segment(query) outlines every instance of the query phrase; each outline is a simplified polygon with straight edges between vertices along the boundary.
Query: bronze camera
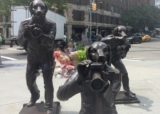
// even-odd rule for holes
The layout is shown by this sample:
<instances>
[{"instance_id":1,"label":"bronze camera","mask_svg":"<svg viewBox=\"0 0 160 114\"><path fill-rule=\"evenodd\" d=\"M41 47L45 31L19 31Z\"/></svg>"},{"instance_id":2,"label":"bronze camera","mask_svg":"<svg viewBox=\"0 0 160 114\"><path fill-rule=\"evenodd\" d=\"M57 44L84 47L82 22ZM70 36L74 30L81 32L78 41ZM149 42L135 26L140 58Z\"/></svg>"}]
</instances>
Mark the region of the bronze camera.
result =
<instances>
[{"instance_id":1,"label":"bronze camera","mask_svg":"<svg viewBox=\"0 0 160 114\"><path fill-rule=\"evenodd\" d=\"M28 25L25 27L29 30L28 31L33 38L39 38L42 34L42 28L41 30L42 27L41 26L37 24L32 24L34 25Z\"/></svg>"},{"instance_id":2,"label":"bronze camera","mask_svg":"<svg viewBox=\"0 0 160 114\"><path fill-rule=\"evenodd\" d=\"M42 35L42 30L40 26L40 25L35 24L33 25L32 26L32 32L31 33L33 37L38 38Z\"/></svg>"},{"instance_id":3,"label":"bronze camera","mask_svg":"<svg viewBox=\"0 0 160 114\"><path fill-rule=\"evenodd\" d=\"M107 77L106 72L104 75L103 71L104 73L106 69L106 65L101 63L95 62L96 63L92 63L90 64L89 77L88 77L90 81L90 85L91 89L97 92L101 92L102 91L106 88L108 88L109 84L108 75Z\"/></svg>"}]
</instances>

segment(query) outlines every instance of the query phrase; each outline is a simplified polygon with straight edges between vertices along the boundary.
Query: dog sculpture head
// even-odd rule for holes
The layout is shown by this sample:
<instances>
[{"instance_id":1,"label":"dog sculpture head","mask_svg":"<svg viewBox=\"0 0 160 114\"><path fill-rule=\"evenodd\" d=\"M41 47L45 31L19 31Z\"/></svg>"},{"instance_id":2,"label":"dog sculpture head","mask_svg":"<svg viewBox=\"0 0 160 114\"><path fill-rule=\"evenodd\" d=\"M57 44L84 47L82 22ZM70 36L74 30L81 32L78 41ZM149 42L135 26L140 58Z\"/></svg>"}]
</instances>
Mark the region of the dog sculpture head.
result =
<instances>
[{"instance_id":1,"label":"dog sculpture head","mask_svg":"<svg viewBox=\"0 0 160 114\"><path fill-rule=\"evenodd\" d=\"M48 8L46 4L41 0L32 0L34 1L30 3L29 9L32 16L37 20L44 19L46 14L48 10Z\"/></svg>"},{"instance_id":2,"label":"dog sculpture head","mask_svg":"<svg viewBox=\"0 0 160 114\"><path fill-rule=\"evenodd\" d=\"M88 59L94 62L98 62L105 63L107 61L109 65L110 61L110 55L111 57L110 52L110 46L109 46L103 42L95 42L88 48L87 53L87 59Z\"/></svg>"},{"instance_id":3,"label":"dog sculpture head","mask_svg":"<svg viewBox=\"0 0 160 114\"><path fill-rule=\"evenodd\" d=\"M127 33L127 28L124 26L120 25L116 27L115 27L112 32L113 32L113 35L116 36L120 36L124 37L127 36L126 31Z\"/></svg>"}]
</instances>

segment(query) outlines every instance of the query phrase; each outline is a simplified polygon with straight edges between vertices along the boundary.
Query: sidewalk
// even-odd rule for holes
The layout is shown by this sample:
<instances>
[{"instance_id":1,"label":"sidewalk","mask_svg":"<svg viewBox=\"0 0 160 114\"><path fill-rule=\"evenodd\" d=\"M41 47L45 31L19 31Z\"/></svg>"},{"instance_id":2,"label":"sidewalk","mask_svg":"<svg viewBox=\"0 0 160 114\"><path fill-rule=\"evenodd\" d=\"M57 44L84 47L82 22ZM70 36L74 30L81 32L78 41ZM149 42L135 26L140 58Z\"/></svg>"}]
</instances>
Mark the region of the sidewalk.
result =
<instances>
[{"instance_id":1,"label":"sidewalk","mask_svg":"<svg viewBox=\"0 0 160 114\"><path fill-rule=\"evenodd\" d=\"M132 59L135 55L131 52L128 57L127 59L124 59L124 63L126 66L128 70L130 81L131 90L137 94L137 96L141 102L142 103L138 104L117 105L117 110L119 114L158 114L160 111L160 91L159 93L160 88L159 83L160 85L160 61L158 58L158 54L156 59L155 60L149 59ZM25 77L26 67L26 60L24 59L17 59L19 60L7 61L3 61L3 63L5 67L0 68L0 114L19 114L20 110L21 110L24 103L28 102L30 98L30 94L27 88L26 83ZM61 100L61 114L78 114L81 104L80 95L78 94L73 97L67 101L63 102ZM57 78L53 77L55 78L53 79L55 92L54 93L54 99L55 101L59 100L56 97L56 92L58 88L61 84L63 84L66 79L62 78ZM44 100L44 86L42 76L38 76L37 83L39 88L41 92L41 96L39 102L43 100ZM154 56L151 54L147 55L147 52L145 56ZM13 53L13 50L9 50L10 53ZM9 53L7 52L6 52L3 49L3 53ZM157 51L155 52L152 54L158 53ZM156 44L152 44L153 47ZM150 45L151 47L151 42ZM143 44L146 45L148 44Z\"/></svg>"},{"instance_id":2,"label":"sidewalk","mask_svg":"<svg viewBox=\"0 0 160 114\"><path fill-rule=\"evenodd\" d=\"M140 104L117 105L117 109L119 114L158 114L160 111L160 91L159 93L160 88L159 84L160 80L160 69L159 71L160 65L160 61L145 61L125 59L124 62L128 69L130 80L131 90L136 93L141 102ZM29 101L30 95L28 90L26 86L25 77L26 60L17 60L15 61L5 61L4 64L10 64L9 66L2 68L0 68L0 100L0 114L19 114L24 102L25 103ZM65 102L61 102L61 114L78 114L78 113L80 109L80 95L78 94L69 100ZM41 96L39 101L45 100L44 99L44 95L43 80L41 76L37 78L37 82L38 86L41 91ZM57 101L56 94L56 93L58 86L64 83L65 79L59 78L54 78L55 96L55 101Z\"/></svg>"}]
</instances>

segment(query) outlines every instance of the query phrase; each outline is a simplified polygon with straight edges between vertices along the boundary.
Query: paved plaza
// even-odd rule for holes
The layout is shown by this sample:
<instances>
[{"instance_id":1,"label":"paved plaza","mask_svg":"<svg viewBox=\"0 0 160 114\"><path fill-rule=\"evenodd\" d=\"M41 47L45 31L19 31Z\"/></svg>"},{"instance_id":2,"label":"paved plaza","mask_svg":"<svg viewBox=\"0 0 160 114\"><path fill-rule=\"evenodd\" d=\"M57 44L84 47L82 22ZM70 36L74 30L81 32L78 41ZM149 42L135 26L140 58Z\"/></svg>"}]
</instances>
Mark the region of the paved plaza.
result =
<instances>
[{"instance_id":1,"label":"paved plaza","mask_svg":"<svg viewBox=\"0 0 160 114\"><path fill-rule=\"evenodd\" d=\"M131 91L135 92L141 103L137 104L125 104L117 105L117 110L119 114L159 114L160 112L160 83L159 85L160 79L160 41L158 40L154 40L154 41L146 43L133 45L127 57L123 60L128 70L130 81ZM30 94L27 88L25 80L26 60L25 55L21 55L25 57L18 57L17 59L9 60L3 59L3 64L6 66L0 68L0 114L19 114L20 110L21 110L24 103L28 102L30 98ZM81 105L80 104L80 95L78 94L73 97L67 101L63 102L64 101L60 101L61 103L61 114L78 114ZM59 100L56 97L56 92L59 86L63 84L66 79L57 77L56 79L55 76L53 80L55 89L54 96L54 100L57 101ZM37 82L38 86L41 91L41 96L39 102L43 100L44 100L44 94L43 81L42 76L38 76ZM2 48L0 53L4 56L10 55L5 51L7 50L13 55L16 50L8 48Z\"/></svg>"}]
</instances>

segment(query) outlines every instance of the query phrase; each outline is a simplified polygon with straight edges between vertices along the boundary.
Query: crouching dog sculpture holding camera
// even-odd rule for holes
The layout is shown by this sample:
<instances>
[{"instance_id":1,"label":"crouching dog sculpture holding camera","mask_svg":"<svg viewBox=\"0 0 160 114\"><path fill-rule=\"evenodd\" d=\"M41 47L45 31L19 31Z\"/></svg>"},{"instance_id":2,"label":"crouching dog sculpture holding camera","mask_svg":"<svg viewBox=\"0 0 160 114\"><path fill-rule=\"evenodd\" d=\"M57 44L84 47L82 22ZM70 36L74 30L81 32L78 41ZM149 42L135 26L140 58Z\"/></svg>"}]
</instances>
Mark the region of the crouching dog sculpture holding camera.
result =
<instances>
[{"instance_id":1,"label":"crouching dog sculpture holding camera","mask_svg":"<svg viewBox=\"0 0 160 114\"><path fill-rule=\"evenodd\" d=\"M32 106L37 106L36 102L40 97L40 92L37 86L36 81L38 70L41 69L43 74L45 93L45 104L41 107L44 108L45 106L46 111L44 111L44 114L53 114L53 109L54 111L53 104L53 96L54 91L52 79L55 65L55 62L52 56L54 49L54 41L56 33L56 25L55 23L50 21L46 18L46 14L48 9L45 3L41 0L33 0L30 5L29 7L30 11L32 17L28 19L23 21L20 26L19 31L18 37L20 45L27 49L27 63L26 78L27 86L31 94L30 102L26 104L26 106L31 108L26 108L26 110L31 110L31 112L27 112L27 114L36 114L36 113L33 107L33 113L32 111ZM20 114L26 114L25 111L24 112L22 108L22 110ZM25 110L25 106L24 109Z\"/></svg>"},{"instance_id":2,"label":"crouching dog sculpture holding camera","mask_svg":"<svg viewBox=\"0 0 160 114\"><path fill-rule=\"evenodd\" d=\"M89 48L87 52L87 56L88 60L82 61L82 62L78 64L77 68L78 74L71 77L66 81L64 85L59 87L57 94L57 97L61 100L67 100L74 95L78 93L81 93L81 109L79 113L80 114L117 114L116 108L114 102L115 97L119 91L120 83L119 79L120 75L118 70L114 69L108 65L109 61L105 61L110 59L110 55L109 48L105 43L101 42L94 42Z\"/></svg>"}]
</instances>

